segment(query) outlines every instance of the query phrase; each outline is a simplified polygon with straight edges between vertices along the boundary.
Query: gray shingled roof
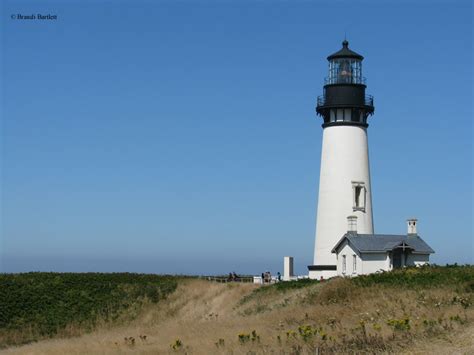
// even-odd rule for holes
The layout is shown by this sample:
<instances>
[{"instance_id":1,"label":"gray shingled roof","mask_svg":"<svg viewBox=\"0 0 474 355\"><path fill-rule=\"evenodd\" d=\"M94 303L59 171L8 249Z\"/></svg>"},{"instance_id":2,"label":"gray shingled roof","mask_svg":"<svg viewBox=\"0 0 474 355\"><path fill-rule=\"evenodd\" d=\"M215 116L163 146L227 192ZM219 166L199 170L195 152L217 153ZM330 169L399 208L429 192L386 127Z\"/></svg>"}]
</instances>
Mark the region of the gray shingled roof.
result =
<instances>
[{"instance_id":1,"label":"gray shingled roof","mask_svg":"<svg viewBox=\"0 0 474 355\"><path fill-rule=\"evenodd\" d=\"M405 242L406 247L411 249L416 253L430 254L435 252L419 235L392 235L372 234L368 234L346 233L335 246L332 251L334 254L342 242L347 239L351 245L361 253L368 252L384 252L392 250L398 246L400 246Z\"/></svg>"}]
</instances>

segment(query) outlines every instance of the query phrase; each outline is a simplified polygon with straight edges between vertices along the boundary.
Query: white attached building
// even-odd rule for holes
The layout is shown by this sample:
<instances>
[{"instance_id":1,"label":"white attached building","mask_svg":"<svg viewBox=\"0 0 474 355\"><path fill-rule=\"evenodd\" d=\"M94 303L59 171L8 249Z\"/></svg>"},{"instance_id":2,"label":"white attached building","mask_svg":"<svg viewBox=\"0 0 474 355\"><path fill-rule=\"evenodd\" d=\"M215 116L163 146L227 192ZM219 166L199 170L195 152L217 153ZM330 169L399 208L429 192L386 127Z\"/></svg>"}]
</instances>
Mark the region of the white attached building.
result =
<instances>
[{"instance_id":1,"label":"white attached building","mask_svg":"<svg viewBox=\"0 0 474 355\"><path fill-rule=\"evenodd\" d=\"M420 266L429 263L429 257L434 251L416 232L416 225L417 221L413 219L408 220L408 235L400 235L366 234L358 234L356 228L356 222L354 216L348 217L349 223L349 230L339 241L331 251L336 255L337 263L337 276L354 276L390 270L407 266Z\"/></svg>"}]
</instances>

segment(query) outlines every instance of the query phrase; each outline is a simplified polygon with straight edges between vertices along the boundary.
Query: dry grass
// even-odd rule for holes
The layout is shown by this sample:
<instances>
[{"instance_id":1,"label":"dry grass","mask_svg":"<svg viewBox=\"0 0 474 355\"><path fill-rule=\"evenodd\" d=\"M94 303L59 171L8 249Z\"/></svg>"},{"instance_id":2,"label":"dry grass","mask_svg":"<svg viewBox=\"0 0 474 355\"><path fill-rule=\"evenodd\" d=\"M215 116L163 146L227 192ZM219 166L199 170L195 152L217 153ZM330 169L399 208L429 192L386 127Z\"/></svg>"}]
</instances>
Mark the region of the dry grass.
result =
<instances>
[{"instance_id":1,"label":"dry grass","mask_svg":"<svg viewBox=\"0 0 474 355\"><path fill-rule=\"evenodd\" d=\"M420 291L378 286L367 288L357 287L347 280L340 279L322 284L314 284L305 288L282 291L269 289L264 292L251 292L260 286L245 284L222 284L190 279L181 282L177 290L165 301L156 305L149 305L136 320L120 326L104 325L92 333L73 338L48 340L5 350L5 354L145 354L190 353L195 354L314 353L317 348L322 353L396 353L404 352L416 354L429 353L474 353L473 307L464 308L455 298L465 296L453 290L437 288Z\"/></svg>"}]
</instances>

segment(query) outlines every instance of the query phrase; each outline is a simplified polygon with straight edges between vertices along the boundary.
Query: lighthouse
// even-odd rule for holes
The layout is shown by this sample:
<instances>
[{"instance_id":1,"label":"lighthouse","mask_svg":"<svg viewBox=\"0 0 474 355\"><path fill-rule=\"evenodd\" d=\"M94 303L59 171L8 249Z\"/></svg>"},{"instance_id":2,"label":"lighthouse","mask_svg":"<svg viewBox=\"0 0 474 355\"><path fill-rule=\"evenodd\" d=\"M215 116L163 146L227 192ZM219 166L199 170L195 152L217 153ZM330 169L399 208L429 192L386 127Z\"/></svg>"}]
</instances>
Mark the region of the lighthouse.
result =
<instances>
[{"instance_id":1,"label":"lighthouse","mask_svg":"<svg viewBox=\"0 0 474 355\"><path fill-rule=\"evenodd\" d=\"M373 97L366 95L366 81L362 71L363 56L349 49L349 41L343 40L341 49L328 57L329 71L323 90L323 95L317 98L316 112L323 120L323 132L318 201L317 209L314 259L313 265L308 266L310 278L326 278L336 276L337 259L335 254L331 252L340 239L350 230L362 234L372 235L374 232L372 210L372 202L367 133L368 119L374 112Z\"/></svg>"}]
</instances>

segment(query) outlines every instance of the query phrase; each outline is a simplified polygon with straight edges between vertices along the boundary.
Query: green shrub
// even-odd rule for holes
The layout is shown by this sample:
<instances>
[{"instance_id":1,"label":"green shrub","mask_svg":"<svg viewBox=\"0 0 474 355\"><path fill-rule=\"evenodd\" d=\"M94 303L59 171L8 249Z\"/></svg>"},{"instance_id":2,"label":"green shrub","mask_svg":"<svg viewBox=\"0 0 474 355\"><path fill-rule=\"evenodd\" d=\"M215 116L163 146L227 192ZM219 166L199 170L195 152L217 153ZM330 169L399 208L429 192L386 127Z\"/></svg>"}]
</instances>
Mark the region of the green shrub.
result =
<instances>
[{"instance_id":1,"label":"green shrub","mask_svg":"<svg viewBox=\"0 0 474 355\"><path fill-rule=\"evenodd\" d=\"M177 282L175 277L144 274L118 273L44 273L37 272L18 274L0 274L0 331L6 333L15 331L20 332L27 327L34 329L37 337L46 337L54 335L67 326L73 324L87 330L92 329L98 321L110 321L115 320L125 313L128 309L136 309L146 300L155 303L176 289ZM35 339L22 338L22 342L30 341Z\"/></svg>"},{"instance_id":2,"label":"green shrub","mask_svg":"<svg viewBox=\"0 0 474 355\"><path fill-rule=\"evenodd\" d=\"M182 348L183 344L181 340L180 339L176 339L170 346L173 350L178 350Z\"/></svg>"},{"instance_id":3,"label":"green shrub","mask_svg":"<svg viewBox=\"0 0 474 355\"><path fill-rule=\"evenodd\" d=\"M364 287L369 287L376 284L380 285L395 286L401 286L410 288L425 287L443 287L450 286L459 287L464 289L470 289L474 288L474 266L467 265L463 266L449 266L445 267L437 266L410 267L376 274L362 275L352 280L356 285Z\"/></svg>"},{"instance_id":4,"label":"green shrub","mask_svg":"<svg viewBox=\"0 0 474 355\"><path fill-rule=\"evenodd\" d=\"M464 287L465 291L470 293L474 293L474 279L472 280L471 280L465 283Z\"/></svg>"},{"instance_id":5,"label":"green shrub","mask_svg":"<svg viewBox=\"0 0 474 355\"><path fill-rule=\"evenodd\" d=\"M394 330L401 331L408 331L411 329L409 317L405 317L401 319L390 319L387 321L387 325L392 326Z\"/></svg>"},{"instance_id":6,"label":"green shrub","mask_svg":"<svg viewBox=\"0 0 474 355\"><path fill-rule=\"evenodd\" d=\"M241 344L243 344L250 340L251 335L246 333L242 333L238 334L238 339Z\"/></svg>"},{"instance_id":7,"label":"green shrub","mask_svg":"<svg viewBox=\"0 0 474 355\"><path fill-rule=\"evenodd\" d=\"M307 341L311 338L318 333L318 329L310 325L302 325L298 327L298 332L303 340L306 341Z\"/></svg>"}]
</instances>

